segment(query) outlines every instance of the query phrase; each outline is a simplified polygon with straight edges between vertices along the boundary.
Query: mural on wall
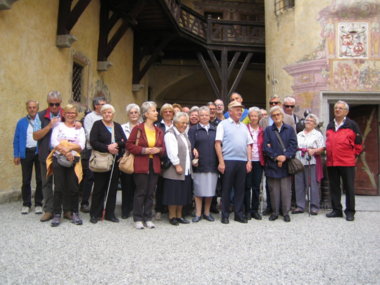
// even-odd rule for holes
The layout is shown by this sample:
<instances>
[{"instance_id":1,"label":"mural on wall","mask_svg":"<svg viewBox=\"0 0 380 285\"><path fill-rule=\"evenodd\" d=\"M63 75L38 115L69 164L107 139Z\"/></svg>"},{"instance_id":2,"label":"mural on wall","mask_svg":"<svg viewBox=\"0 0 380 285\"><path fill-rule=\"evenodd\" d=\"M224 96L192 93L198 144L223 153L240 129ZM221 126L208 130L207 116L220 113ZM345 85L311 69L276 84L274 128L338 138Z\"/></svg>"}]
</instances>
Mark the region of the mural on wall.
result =
<instances>
[{"instance_id":1,"label":"mural on wall","mask_svg":"<svg viewBox=\"0 0 380 285\"><path fill-rule=\"evenodd\" d=\"M338 55L339 58L367 58L368 54L368 23L364 22L355 23L351 22L343 22L338 24L338 46L339 50Z\"/></svg>"}]
</instances>

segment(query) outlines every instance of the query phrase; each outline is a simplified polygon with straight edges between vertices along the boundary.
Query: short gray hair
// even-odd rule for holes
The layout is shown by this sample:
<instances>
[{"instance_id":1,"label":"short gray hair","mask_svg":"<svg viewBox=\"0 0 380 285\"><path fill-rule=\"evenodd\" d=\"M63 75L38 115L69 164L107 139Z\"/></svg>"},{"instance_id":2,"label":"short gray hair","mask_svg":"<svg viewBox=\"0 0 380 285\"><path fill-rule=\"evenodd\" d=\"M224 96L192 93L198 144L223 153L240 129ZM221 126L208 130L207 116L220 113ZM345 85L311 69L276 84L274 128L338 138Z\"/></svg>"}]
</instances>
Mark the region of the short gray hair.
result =
<instances>
[{"instance_id":1,"label":"short gray hair","mask_svg":"<svg viewBox=\"0 0 380 285\"><path fill-rule=\"evenodd\" d=\"M157 104L153 101L145 101L147 102L143 102L141 106L141 114L144 120L146 119L146 118L145 114L149 111L150 107L151 109L152 107L157 108Z\"/></svg>"},{"instance_id":2,"label":"short gray hair","mask_svg":"<svg viewBox=\"0 0 380 285\"><path fill-rule=\"evenodd\" d=\"M174 116L173 121L174 124L178 122L181 117L186 117L187 121L189 121L189 117L187 113L183 112L179 111L181 112L177 112Z\"/></svg>"},{"instance_id":3,"label":"short gray hair","mask_svg":"<svg viewBox=\"0 0 380 285\"><path fill-rule=\"evenodd\" d=\"M272 113L276 111L280 111L283 116L284 116L284 112L282 108L279 106L273 106L275 107L271 107L269 111L270 115L272 115Z\"/></svg>"},{"instance_id":4,"label":"short gray hair","mask_svg":"<svg viewBox=\"0 0 380 285\"><path fill-rule=\"evenodd\" d=\"M132 109L137 109L137 110L140 115L140 108L137 104L133 103L130 104L129 103L126 107L126 111L128 115L129 113Z\"/></svg>"},{"instance_id":5,"label":"short gray hair","mask_svg":"<svg viewBox=\"0 0 380 285\"><path fill-rule=\"evenodd\" d=\"M305 119L305 120L309 119L313 119L315 121L315 125L318 126L319 124L319 118L314 114L309 114Z\"/></svg>"},{"instance_id":6,"label":"short gray hair","mask_svg":"<svg viewBox=\"0 0 380 285\"><path fill-rule=\"evenodd\" d=\"M262 116L262 113L260 108L254 106L254 107L249 108L248 113L249 116L251 113L252 112L257 112L257 113L259 117L259 120Z\"/></svg>"},{"instance_id":7,"label":"short gray hair","mask_svg":"<svg viewBox=\"0 0 380 285\"><path fill-rule=\"evenodd\" d=\"M270 101L274 99L280 99L280 97L276 94L275 94L271 96Z\"/></svg>"},{"instance_id":8,"label":"short gray hair","mask_svg":"<svg viewBox=\"0 0 380 285\"><path fill-rule=\"evenodd\" d=\"M62 101L62 97L60 92L55 90L51 91L50 91L47 96L47 100L52 99L57 99L61 101Z\"/></svg>"},{"instance_id":9,"label":"short gray hair","mask_svg":"<svg viewBox=\"0 0 380 285\"><path fill-rule=\"evenodd\" d=\"M296 102L295 98L294 98L290 96L286 96L288 97L285 97L283 101L286 102L292 103L295 104Z\"/></svg>"},{"instance_id":10,"label":"short gray hair","mask_svg":"<svg viewBox=\"0 0 380 285\"><path fill-rule=\"evenodd\" d=\"M193 113L194 112L198 112L199 111L199 107L198 106L195 106L191 107L191 108L189 112L189 114Z\"/></svg>"},{"instance_id":11,"label":"short gray hair","mask_svg":"<svg viewBox=\"0 0 380 285\"><path fill-rule=\"evenodd\" d=\"M35 103L36 104L38 109L39 109L39 102L36 100L30 100L26 101L25 105L26 103L26 107L28 107L30 103Z\"/></svg>"},{"instance_id":12,"label":"short gray hair","mask_svg":"<svg viewBox=\"0 0 380 285\"><path fill-rule=\"evenodd\" d=\"M200 108L199 106L198 113L200 113L201 111L205 111L209 113L210 115L210 110L208 106L201 106Z\"/></svg>"},{"instance_id":13,"label":"short gray hair","mask_svg":"<svg viewBox=\"0 0 380 285\"><path fill-rule=\"evenodd\" d=\"M106 104L104 105L103 105L100 111L101 111L102 114L104 111L105 111L110 109L114 115L115 111L115 108L110 104Z\"/></svg>"},{"instance_id":14,"label":"short gray hair","mask_svg":"<svg viewBox=\"0 0 380 285\"><path fill-rule=\"evenodd\" d=\"M345 101L341 100L337 101L334 105L334 107L335 109L336 105L340 104L344 105L346 110L349 111L349 106Z\"/></svg>"}]
</instances>

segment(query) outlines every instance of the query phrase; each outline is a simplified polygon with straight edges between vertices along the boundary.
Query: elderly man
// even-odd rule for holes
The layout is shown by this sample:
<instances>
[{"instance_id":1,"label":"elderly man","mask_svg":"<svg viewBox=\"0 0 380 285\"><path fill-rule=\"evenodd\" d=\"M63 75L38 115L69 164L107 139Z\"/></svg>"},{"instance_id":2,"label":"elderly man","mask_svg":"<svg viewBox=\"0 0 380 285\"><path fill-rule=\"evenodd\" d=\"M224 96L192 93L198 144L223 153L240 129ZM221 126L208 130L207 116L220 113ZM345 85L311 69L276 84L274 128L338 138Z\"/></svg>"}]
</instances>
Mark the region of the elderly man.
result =
<instances>
[{"instance_id":1,"label":"elderly man","mask_svg":"<svg viewBox=\"0 0 380 285\"><path fill-rule=\"evenodd\" d=\"M346 193L346 206L345 213L347 221L353 221L355 213L355 191L354 187L355 179L355 167L357 158L362 150L362 139L358 125L347 117L349 111L349 107L347 103L343 101L337 101L334 106L334 120L328 124L326 132L326 148L327 160L326 162L329 179L329 185L332 204L332 211L325 215L329 218L338 217L343 217L341 201L341 180Z\"/></svg>"},{"instance_id":2,"label":"elderly man","mask_svg":"<svg viewBox=\"0 0 380 285\"><path fill-rule=\"evenodd\" d=\"M62 114L62 110L60 106L62 101L61 93L57 91L52 91L48 93L47 98L48 108L38 113L35 120L33 138L38 141L38 155L40 163L42 184L42 189L44 201L43 211L45 212L39 221L45 222L53 218L53 199L52 176L46 177L47 170L46 163L46 159L51 150L50 137L51 139L52 130L61 120Z\"/></svg>"},{"instance_id":3,"label":"elderly man","mask_svg":"<svg viewBox=\"0 0 380 285\"><path fill-rule=\"evenodd\" d=\"M35 123L35 119L39 108L39 102L34 100L28 100L26 104L27 115L19 120L16 127L13 144L14 150L14 165L21 165L22 173L22 186L21 190L23 202L23 206L20 214L28 214L32 205L31 198L31 182L33 167L34 164L35 170L36 188L34 197L35 203L35 214L42 214L42 185L40 167L38 156L37 141L33 139L33 127Z\"/></svg>"},{"instance_id":4,"label":"elderly man","mask_svg":"<svg viewBox=\"0 0 380 285\"><path fill-rule=\"evenodd\" d=\"M216 117L216 104L213 102L208 102L207 105L209 107L210 113L210 124L211 124L216 127L217 127L217 125L222 121Z\"/></svg>"},{"instance_id":5,"label":"elderly man","mask_svg":"<svg viewBox=\"0 0 380 285\"><path fill-rule=\"evenodd\" d=\"M296 103L295 98L289 96L284 98L283 109L285 113L285 114L289 115L293 118L294 122L294 124L296 124L300 121L300 117L294 113L295 103Z\"/></svg>"},{"instance_id":6,"label":"elderly man","mask_svg":"<svg viewBox=\"0 0 380 285\"><path fill-rule=\"evenodd\" d=\"M221 99L217 99L214 101L216 108L216 118L217 118L221 121L225 119L224 114L224 103Z\"/></svg>"},{"instance_id":7,"label":"elderly man","mask_svg":"<svg viewBox=\"0 0 380 285\"><path fill-rule=\"evenodd\" d=\"M234 209L235 213L234 220L241 223L247 223L247 220L243 213L243 208L245 185L245 174L251 171L251 144L253 143L247 127L240 120L242 115L243 105L237 101L232 101L228 106L229 114L229 118L223 121L218 126L215 141L215 147L219 162L218 169L223 176L222 195L222 217L221 221L224 225L229 223L230 192L234 188Z\"/></svg>"},{"instance_id":8,"label":"elderly man","mask_svg":"<svg viewBox=\"0 0 380 285\"><path fill-rule=\"evenodd\" d=\"M234 101L236 101L241 104L243 103L243 99L241 95L239 93L235 92L233 92L230 97L230 103ZM249 122L248 114L248 110L244 108L242 110L242 114L240 120L242 122L245 124L248 124ZM224 114L224 115L226 119L229 117L229 111Z\"/></svg>"},{"instance_id":9,"label":"elderly man","mask_svg":"<svg viewBox=\"0 0 380 285\"><path fill-rule=\"evenodd\" d=\"M90 133L94 122L102 119L102 116L100 110L107 102L104 96L100 96L102 97L97 97L93 99L93 111L86 115L84 119L84 128L87 142L85 151L82 152L82 164L84 171L84 175L81 187L82 187L82 197L80 210L85 213L88 213L90 210L89 203L89 199L91 192L93 184L94 179L92 171L89 168L89 160L91 153L92 148L89 142Z\"/></svg>"}]
</instances>

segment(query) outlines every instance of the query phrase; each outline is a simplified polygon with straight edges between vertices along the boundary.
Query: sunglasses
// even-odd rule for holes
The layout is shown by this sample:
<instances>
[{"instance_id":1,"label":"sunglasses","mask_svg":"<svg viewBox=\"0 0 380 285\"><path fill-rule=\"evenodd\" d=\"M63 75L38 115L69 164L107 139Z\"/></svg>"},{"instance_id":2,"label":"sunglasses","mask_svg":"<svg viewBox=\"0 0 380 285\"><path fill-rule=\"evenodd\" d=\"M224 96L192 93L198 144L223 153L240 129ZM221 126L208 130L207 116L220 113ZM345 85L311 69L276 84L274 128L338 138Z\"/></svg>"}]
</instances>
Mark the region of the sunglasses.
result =
<instances>
[{"instance_id":1,"label":"sunglasses","mask_svg":"<svg viewBox=\"0 0 380 285\"><path fill-rule=\"evenodd\" d=\"M296 106L292 105L284 105L285 108L294 108Z\"/></svg>"},{"instance_id":2,"label":"sunglasses","mask_svg":"<svg viewBox=\"0 0 380 285\"><path fill-rule=\"evenodd\" d=\"M271 102L268 104L272 105L276 105L281 103L279 102Z\"/></svg>"},{"instance_id":3,"label":"sunglasses","mask_svg":"<svg viewBox=\"0 0 380 285\"><path fill-rule=\"evenodd\" d=\"M59 107L61 103L49 103L50 108L51 107L56 106L54 107Z\"/></svg>"}]
</instances>

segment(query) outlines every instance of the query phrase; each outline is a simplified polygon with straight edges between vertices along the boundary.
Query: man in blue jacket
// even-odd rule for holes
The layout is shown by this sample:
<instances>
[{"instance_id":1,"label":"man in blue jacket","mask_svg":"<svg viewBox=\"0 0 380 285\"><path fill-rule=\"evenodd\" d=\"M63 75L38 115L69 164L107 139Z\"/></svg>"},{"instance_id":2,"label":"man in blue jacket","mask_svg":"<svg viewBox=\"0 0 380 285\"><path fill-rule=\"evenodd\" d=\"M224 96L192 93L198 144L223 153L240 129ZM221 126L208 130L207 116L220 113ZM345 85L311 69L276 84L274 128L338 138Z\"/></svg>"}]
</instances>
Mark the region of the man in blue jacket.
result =
<instances>
[{"instance_id":1,"label":"man in blue jacket","mask_svg":"<svg viewBox=\"0 0 380 285\"><path fill-rule=\"evenodd\" d=\"M35 214L42 214L42 201L43 197L42 192L42 185L40 167L38 155L37 141L33 139L33 131L36 117L39 107L39 103L33 99L26 102L27 116L20 119L17 124L14 136L13 146L14 150L14 165L21 165L22 173L22 188L21 188L23 203L21 214L28 214L32 205L31 198L31 181L33 169L33 164L35 168L36 189L34 198L35 200Z\"/></svg>"}]
</instances>

